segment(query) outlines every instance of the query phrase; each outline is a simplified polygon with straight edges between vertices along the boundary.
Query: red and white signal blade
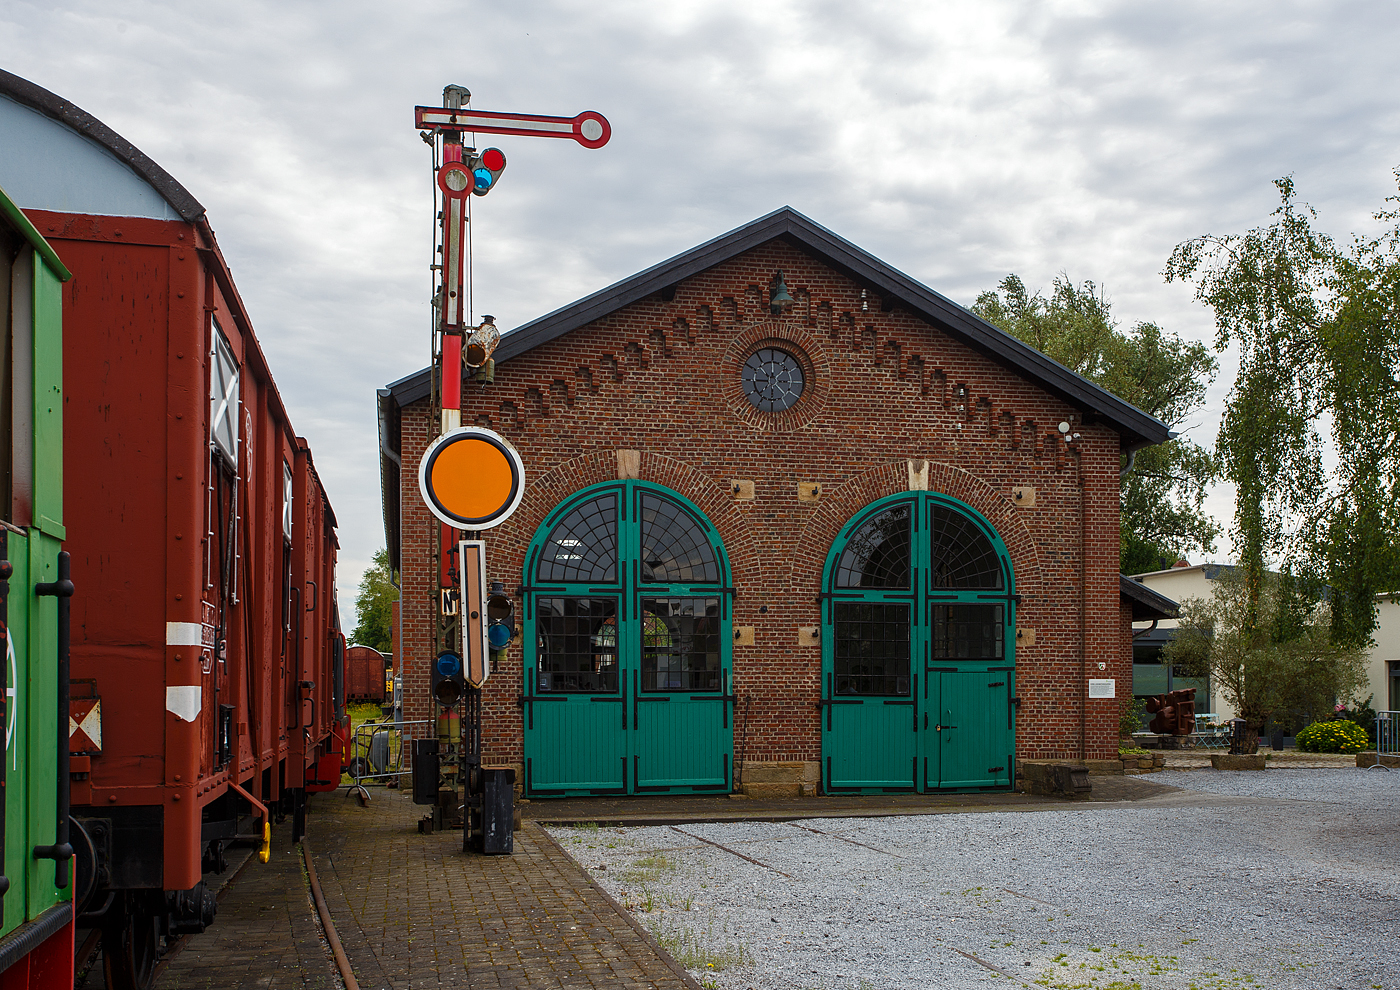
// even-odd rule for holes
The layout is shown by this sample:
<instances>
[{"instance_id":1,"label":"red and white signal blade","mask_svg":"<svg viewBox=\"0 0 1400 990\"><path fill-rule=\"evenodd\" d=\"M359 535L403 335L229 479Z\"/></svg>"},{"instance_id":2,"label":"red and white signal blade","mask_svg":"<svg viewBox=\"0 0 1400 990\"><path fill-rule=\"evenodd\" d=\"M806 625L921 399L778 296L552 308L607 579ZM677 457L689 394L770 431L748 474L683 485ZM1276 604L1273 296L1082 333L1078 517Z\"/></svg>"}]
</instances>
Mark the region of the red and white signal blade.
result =
<instances>
[{"instance_id":1,"label":"red and white signal blade","mask_svg":"<svg viewBox=\"0 0 1400 990\"><path fill-rule=\"evenodd\" d=\"M609 141L611 133L610 124L604 116L594 111L585 111L572 118L541 115L504 113L420 106L415 108L416 127L494 134L564 138L572 139L584 147L592 149L600 148Z\"/></svg>"}]
</instances>

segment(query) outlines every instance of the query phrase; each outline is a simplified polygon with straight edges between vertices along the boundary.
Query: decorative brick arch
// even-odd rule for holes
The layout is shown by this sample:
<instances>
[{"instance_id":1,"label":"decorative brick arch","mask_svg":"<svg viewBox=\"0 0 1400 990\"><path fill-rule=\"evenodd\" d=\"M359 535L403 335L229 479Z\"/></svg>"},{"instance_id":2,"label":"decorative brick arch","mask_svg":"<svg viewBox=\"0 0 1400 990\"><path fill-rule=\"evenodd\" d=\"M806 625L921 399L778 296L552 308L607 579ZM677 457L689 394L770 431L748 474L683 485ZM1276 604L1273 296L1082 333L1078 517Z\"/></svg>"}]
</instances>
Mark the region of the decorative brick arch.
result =
<instances>
[{"instance_id":1,"label":"decorative brick arch","mask_svg":"<svg viewBox=\"0 0 1400 990\"><path fill-rule=\"evenodd\" d=\"M819 508L803 530L792 555L791 581L794 588L821 588L825 563L832 546L841 530L861 508L883 497L909 491L909 465L906 460L876 466L836 487L823 489ZM1016 512L1008 496L981 479L954 465L929 461L927 491L957 498L980 512L996 530L1006 547L1011 560L1016 588L1039 587L1041 582L1041 566L1037 544L1024 520Z\"/></svg>"},{"instance_id":2,"label":"decorative brick arch","mask_svg":"<svg viewBox=\"0 0 1400 990\"><path fill-rule=\"evenodd\" d=\"M683 461L642 451L635 479L660 485L686 497L702 511L718 533L733 571L736 584L742 584L749 579L756 557L752 532L735 504L732 491ZM607 449L589 453L561 463L528 485L519 510L506 525L501 535L521 547L521 555L549 513L573 494L591 485L619 481L618 450Z\"/></svg>"}]
</instances>

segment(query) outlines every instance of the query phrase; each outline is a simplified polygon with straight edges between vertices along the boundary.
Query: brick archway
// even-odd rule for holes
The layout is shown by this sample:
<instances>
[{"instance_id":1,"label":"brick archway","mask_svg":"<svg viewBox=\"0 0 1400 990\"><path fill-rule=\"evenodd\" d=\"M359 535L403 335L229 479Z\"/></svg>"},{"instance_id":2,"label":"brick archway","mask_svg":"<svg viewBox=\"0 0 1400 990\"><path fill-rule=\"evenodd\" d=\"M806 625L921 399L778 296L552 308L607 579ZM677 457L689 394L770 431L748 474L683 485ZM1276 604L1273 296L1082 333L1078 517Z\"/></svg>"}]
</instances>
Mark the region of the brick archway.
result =
<instances>
[{"instance_id":1,"label":"brick archway","mask_svg":"<svg viewBox=\"0 0 1400 990\"><path fill-rule=\"evenodd\" d=\"M791 583L794 588L816 588L821 586L823 569L829 552L841 529L861 509L880 498L910 490L911 465L927 464L927 490L955 497L980 512L994 527L1007 548L1018 588L1035 588L1041 585L1041 565L1038 547L1025 521L1017 515L1008 495L966 471L947 463L917 460L892 462L875 466L839 485L823 491L820 506L803 530L792 555Z\"/></svg>"}]
</instances>

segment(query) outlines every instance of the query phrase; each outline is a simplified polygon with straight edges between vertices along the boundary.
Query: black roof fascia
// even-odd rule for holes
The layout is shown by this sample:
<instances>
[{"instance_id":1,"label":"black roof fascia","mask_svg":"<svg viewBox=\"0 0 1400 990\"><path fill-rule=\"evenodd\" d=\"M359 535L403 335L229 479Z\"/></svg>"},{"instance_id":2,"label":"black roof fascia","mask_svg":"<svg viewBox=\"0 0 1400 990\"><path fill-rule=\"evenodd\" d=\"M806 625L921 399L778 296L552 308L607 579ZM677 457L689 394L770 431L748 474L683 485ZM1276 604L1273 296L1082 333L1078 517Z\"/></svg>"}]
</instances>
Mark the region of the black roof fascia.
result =
<instances>
[{"instance_id":1,"label":"black roof fascia","mask_svg":"<svg viewBox=\"0 0 1400 990\"><path fill-rule=\"evenodd\" d=\"M778 237L854 279L895 297L936 326L1019 375L1031 379L1070 404L1105 418L1124 436L1129 450L1169 440L1170 428L934 291L786 206L777 211L599 291L503 335L495 356L498 363L537 347L616 310ZM401 406L419 400L430 394L427 368L387 386Z\"/></svg>"},{"instance_id":2,"label":"black roof fascia","mask_svg":"<svg viewBox=\"0 0 1400 990\"><path fill-rule=\"evenodd\" d=\"M1178 618L1178 603L1125 575L1120 574L1120 596L1129 600L1132 608L1132 617L1134 621Z\"/></svg>"},{"instance_id":3,"label":"black roof fascia","mask_svg":"<svg viewBox=\"0 0 1400 990\"><path fill-rule=\"evenodd\" d=\"M785 207L601 290L503 335L495 356L498 364L771 240L779 237L856 281L894 297L930 323L1022 377L1027 377L1073 406L1105 418L1124 436L1129 450L1169 440L1170 428L974 314L792 209ZM409 378L390 387L408 386Z\"/></svg>"},{"instance_id":4,"label":"black roof fascia","mask_svg":"<svg viewBox=\"0 0 1400 990\"><path fill-rule=\"evenodd\" d=\"M385 530L386 548L391 574L396 580L401 571L400 545L401 451L400 419L402 404L396 401L389 388L377 390L382 517Z\"/></svg>"},{"instance_id":5,"label":"black roof fascia","mask_svg":"<svg viewBox=\"0 0 1400 990\"><path fill-rule=\"evenodd\" d=\"M189 223L205 215L206 209L177 180L132 144L99 120L69 101L21 77L0 69L0 93L65 125L97 143L112 153L155 189Z\"/></svg>"},{"instance_id":6,"label":"black roof fascia","mask_svg":"<svg viewBox=\"0 0 1400 990\"><path fill-rule=\"evenodd\" d=\"M378 391L381 397L392 396L400 407L404 407L430 396L430 386L429 369L425 368L391 383Z\"/></svg>"}]
</instances>

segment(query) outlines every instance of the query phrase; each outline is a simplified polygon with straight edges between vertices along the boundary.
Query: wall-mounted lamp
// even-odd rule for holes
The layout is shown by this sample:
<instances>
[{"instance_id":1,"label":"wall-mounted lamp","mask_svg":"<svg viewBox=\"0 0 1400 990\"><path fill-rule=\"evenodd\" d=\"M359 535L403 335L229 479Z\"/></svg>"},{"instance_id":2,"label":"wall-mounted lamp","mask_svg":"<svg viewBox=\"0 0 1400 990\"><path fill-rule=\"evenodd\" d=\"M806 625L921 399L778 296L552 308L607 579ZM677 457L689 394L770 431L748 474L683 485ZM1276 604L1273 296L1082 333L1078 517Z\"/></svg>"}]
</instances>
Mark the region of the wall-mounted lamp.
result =
<instances>
[{"instance_id":1,"label":"wall-mounted lamp","mask_svg":"<svg viewBox=\"0 0 1400 990\"><path fill-rule=\"evenodd\" d=\"M789 292L784 279L783 272L779 269L770 285L770 309L772 314L776 316L790 310L796 300Z\"/></svg>"}]
</instances>

